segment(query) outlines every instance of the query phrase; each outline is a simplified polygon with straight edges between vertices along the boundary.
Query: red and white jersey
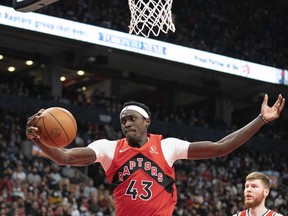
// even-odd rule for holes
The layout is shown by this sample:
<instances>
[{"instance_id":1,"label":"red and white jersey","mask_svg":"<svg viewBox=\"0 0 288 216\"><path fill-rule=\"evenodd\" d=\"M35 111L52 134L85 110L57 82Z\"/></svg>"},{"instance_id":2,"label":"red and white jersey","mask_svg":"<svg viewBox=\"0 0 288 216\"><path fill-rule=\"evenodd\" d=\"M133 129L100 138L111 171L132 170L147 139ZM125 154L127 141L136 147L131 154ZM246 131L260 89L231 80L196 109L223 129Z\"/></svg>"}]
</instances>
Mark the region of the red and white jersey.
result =
<instances>
[{"instance_id":1,"label":"red and white jersey","mask_svg":"<svg viewBox=\"0 0 288 216\"><path fill-rule=\"evenodd\" d=\"M101 163L105 171L109 182L112 188L115 201L117 216L148 216L165 216L172 215L175 206L177 202L177 193L175 185L175 177L173 163L178 159L186 159L188 152L189 142L174 138L162 139L162 135L149 134L147 143L140 148L134 148L129 146L125 138L115 141L96 141L88 146L94 150L97 156L97 162Z\"/></svg>"},{"instance_id":2,"label":"red and white jersey","mask_svg":"<svg viewBox=\"0 0 288 216\"><path fill-rule=\"evenodd\" d=\"M249 211L249 209L245 209L247 210L244 210L240 212L237 214L235 215L238 216L250 216ZM269 209L268 208L267 212L266 212L261 216L276 216L277 213Z\"/></svg>"}]
</instances>

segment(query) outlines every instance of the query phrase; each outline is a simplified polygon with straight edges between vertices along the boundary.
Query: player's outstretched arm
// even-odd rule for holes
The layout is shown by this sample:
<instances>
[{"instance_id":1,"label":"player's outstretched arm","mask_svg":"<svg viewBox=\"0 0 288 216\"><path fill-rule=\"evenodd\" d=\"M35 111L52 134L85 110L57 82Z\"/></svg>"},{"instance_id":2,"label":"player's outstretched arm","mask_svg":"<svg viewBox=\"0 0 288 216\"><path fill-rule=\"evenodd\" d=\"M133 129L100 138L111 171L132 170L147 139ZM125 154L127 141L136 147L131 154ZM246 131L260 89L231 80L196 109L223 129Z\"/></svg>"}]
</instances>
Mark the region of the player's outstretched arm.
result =
<instances>
[{"instance_id":1,"label":"player's outstretched arm","mask_svg":"<svg viewBox=\"0 0 288 216\"><path fill-rule=\"evenodd\" d=\"M60 165L67 165L82 166L91 164L95 162L96 161L96 157L95 153L92 149L84 147L82 148L74 148L70 149L60 148L52 148L48 147L41 142L37 133L38 129L37 127L34 127L35 123L39 118L43 112L44 110L45 109L40 109L37 113L30 117L28 119L26 126L26 134L27 138L31 140L36 145L52 160L56 163Z\"/></svg>"},{"instance_id":2,"label":"player's outstretched arm","mask_svg":"<svg viewBox=\"0 0 288 216\"><path fill-rule=\"evenodd\" d=\"M243 144L248 140L264 125L276 119L278 119L284 107L285 103L285 97L284 99L280 93L278 98L272 107L268 107L268 96L269 95L265 94L261 108L260 116L258 116L252 121L245 126L234 132L226 136L220 140L216 142L208 141L194 142L189 145L188 154L188 159L206 159L219 156L224 156L231 152Z\"/></svg>"}]
</instances>

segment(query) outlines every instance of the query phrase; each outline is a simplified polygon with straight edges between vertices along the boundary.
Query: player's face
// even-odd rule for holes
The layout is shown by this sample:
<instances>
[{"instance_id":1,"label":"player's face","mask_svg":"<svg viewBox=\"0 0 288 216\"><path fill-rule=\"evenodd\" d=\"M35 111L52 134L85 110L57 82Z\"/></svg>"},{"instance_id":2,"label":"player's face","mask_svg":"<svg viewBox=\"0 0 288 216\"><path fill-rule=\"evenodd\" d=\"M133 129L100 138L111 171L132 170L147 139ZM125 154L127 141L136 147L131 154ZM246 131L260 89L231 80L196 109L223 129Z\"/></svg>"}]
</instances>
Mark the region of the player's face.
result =
<instances>
[{"instance_id":1,"label":"player's face","mask_svg":"<svg viewBox=\"0 0 288 216\"><path fill-rule=\"evenodd\" d=\"M125 110L122 114L120 119L122 131L124 134L129 144L133 146L139 146L144 139L147 139L147 128L149 124L149 119L145 119L141 114L136 111L132 110Z\"/></svg>"},{"instance_id":2,"label":"player's face","mask_svg":"<svg viewBox=\"0 0 288 216\"><path fill-rule=\"evenodd\" d=\"M265 200L269 192L269 189L265 187L261 180L257 179L255 180L250 180L246 181L245 185L244 194L244 198L245 206L248 208L252 208L258 206L263 202L265 202Z\"/></svg>"}]
</instances>

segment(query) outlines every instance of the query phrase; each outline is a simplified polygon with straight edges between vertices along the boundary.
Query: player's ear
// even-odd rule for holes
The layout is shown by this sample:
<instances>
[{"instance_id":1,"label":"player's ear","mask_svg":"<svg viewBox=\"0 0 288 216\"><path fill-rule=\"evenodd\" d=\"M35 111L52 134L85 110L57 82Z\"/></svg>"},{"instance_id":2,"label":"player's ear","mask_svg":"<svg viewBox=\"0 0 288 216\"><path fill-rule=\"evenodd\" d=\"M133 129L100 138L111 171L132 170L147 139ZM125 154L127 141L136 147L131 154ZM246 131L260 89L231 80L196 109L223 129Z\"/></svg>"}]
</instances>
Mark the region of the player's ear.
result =
<instances>
[{"instance_id":1,"label":"player's ear","mask_svg":"<svg viewBox=\"0 0 288 216\"><path fill-rule=\"evenodd\" d=\"M151 120L147 118L147 119L144 120L144 123L147 128L148 128L151 122Z\"/></svg>"},{"instance_id":2,"label":"player's ear","mask_svg":"<svg viewBox=\"0 0 288 216\"><path fill-rule=\"evenodd\" d=\"M264 191L265 198L266 197L270 194L269 193L270 191L267 187Z\"/></svg>"}]
</instances>

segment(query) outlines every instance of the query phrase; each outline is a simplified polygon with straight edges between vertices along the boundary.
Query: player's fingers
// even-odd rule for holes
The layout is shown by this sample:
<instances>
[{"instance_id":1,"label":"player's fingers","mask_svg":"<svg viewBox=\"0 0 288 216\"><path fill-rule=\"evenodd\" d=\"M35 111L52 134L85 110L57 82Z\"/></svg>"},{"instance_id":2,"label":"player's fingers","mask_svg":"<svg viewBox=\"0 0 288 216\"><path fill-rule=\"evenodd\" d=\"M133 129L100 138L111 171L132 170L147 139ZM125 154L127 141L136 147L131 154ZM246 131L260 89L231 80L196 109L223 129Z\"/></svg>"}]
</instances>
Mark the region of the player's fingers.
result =
<instances>
[{"instance_id":1,"label":"player's fingers","mask_svg":"<svg viewBox=\"0 0 288 216\"><path fill-rule=\"evenodd\" d=\"M28 121L30 121L36 117L38 114L39 116L38 112L28 118Z\"/></svg>"},{"instance_id":2,"label":"player's fingers","mask_svg":"<svg viewBox=\"0 0 288 216\"><path fill-rule=\"evenodd\" d=\"M281 106L282 99L282 95L280 94L279 94L277 99L275 103L274 104L275 107L277 108Z\"/></svg>"},{"instance_id":3,"label":"player's fingers","mask_svg":"<svg viewBox=\"0 0 288 216\"><path fill-rule=\"evenodd\" d=\"M278 98L274 105L272 106L275 107L277 113L279 114L283 109L285 104L285 99L281 96L283 95L279 94Z\"/></svg>"},{"instance_id":4,"label":"player's fingers","mask_svg":"<svg viewBox=\"0 0 288 216\"><path fill-rule=\"evenodd\" d=\"M26 131L26 135L29 139L38 138L39 138L39 135L37 133L38 129L39 128L35 127L29 126L31 127L27 127Z\"/></svg>"},{"instance_id":5,"label":"player's fingers","mask_svg":"<svg viewBox=\"0 0 288 216\"><path fill-rule=\"evenodd\" d=\"M32 120L33 119L38 116L39 116L43 113L44 109L40 109L39 111L30 117L29 116L28 121Z\"/></svg>"},{"instance_id":6,"label":"player's fingers","mask_svg":"<svg viewBox=\"0 0 288 216\"><path fill-rule=\"evenodd\" d=\"M262 104L262 106L265 105L269 104L268 103L268 95L266 94L265 93L264 98Z\"/></svg>"},{"instance_id":7,"label":"player's fingers","mask_svg":"<svg viewBox=\"0 0 288 216\"><path fill-rule=\"evenodd\" d=\"M34 118L29 118L27 122L27 127L26 125L27 128L33 126L35 123L35 121L36 123L39 117L37 116L32 117Z\"/></svg>"},{"instance_id":8,"label":"player's fingers","mask_svg":"<svg viewBox=\"0 0 288 216\"><path fill-rule=\"evenodd\" d=\"M279 111L280 113L283 109L285 105L285 98L282 98L281 103L278 109L279 109Z\"/></svg>"},{"instance_id":9,"label":"player's fingers","mask_svg":"<svg viewBox=\"0 0 288 216\"><path fill-rule=\"evenodd\" d=\"M38 128L34 128L31 132L31 134L34 136L32 137L39 138L39 136L36 132L38 131Z\"/></svg>"},{"instance_id":10,"label":"player's fingers","mask_svg":"<svg viewBox=\"0 0 288 216\"><path fill-rule=\"evenodd\" d=\"M44 110L45 109L41 109L40 111L28 118L27 125L27 127L31 126L35 124L35 121L36 123L41 116Z\"/></svg>"}]
</instances>

